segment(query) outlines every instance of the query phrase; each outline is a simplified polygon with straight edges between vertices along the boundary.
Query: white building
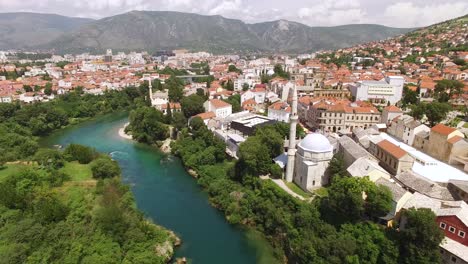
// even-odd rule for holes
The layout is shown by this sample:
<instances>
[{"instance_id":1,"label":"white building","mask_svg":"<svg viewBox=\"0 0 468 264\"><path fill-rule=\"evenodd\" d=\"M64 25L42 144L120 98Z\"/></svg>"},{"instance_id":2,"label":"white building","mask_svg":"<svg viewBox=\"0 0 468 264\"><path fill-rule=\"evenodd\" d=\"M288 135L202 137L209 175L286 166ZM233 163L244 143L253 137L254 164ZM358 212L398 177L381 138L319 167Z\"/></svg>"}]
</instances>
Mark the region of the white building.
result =
<instances>
[{"instance_id":1,"label":"white building","mask_svg":"<svg viewBox=\"0 0 468 264\"><path fill-rule=\"evenodd\" d=\"M275 120L283 122L289 122L290 115L291 111L291 107L285 102L278 101L270 106L268 109L268 117Z\"/></svg>"},{"instance_id":2,"label":"white building","mask_svg":"<svg viewBox=\"0 0 468 264\"><path fill-rule=\"evenodd\" d=\"M221 100L217 99L211 99L213 100L209 100L204 103L204 107L206 112L211 112L215 113L215 116L221 118L225 118L230 115L232 114L232 105Z\"/></svg>"},{"instance_id":3,"label":"white building","mask_svg":"<svg viewBox=\"0 0 468 264\"><path fill-rule=\"evenodd\" d=\"M325 136L317 133L313 133L308 135L298 144L298 148L295 159L295 165L294 182L300 186L303 190L310 190L319 188L328 184L329 182L329 177L326 171L330 162L333 157L333 147Z\"/></svg>"},{"instance_id":4,"label":"white building","mask_svg":"<svg viewBox=\"0 0 468 264\"><path fill-rule=\"evenodd\" d=\"M355 85L350 86L350 90L352 95L354 96L356 100L365 101L370 101L375 104L386 105L389 101L391 105L400 101L402 97L404 81L404 78L400 76L389 76L384 79L380 81L360 81Z\"/></svg>"}]
</instances>

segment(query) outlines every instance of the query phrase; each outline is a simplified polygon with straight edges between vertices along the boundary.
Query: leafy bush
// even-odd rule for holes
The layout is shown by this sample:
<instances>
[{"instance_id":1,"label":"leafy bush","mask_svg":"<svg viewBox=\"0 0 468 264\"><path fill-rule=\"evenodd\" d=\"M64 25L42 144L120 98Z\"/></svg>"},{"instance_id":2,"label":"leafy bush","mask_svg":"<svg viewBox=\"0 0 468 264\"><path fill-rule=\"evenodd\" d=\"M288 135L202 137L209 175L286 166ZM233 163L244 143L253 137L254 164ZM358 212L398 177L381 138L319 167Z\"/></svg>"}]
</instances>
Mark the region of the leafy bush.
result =
<instances>
[{"instance_id":1,"label":"leafy bush","mask_svg":"<svg viewBox=\"0 0 468 264\"><path fill-rule=\"evenodd\" d=\"M100 156L100 157L94 160L91 164L91 168L93 176L93 178L98 179L112 178L115 177L119 176L121 173L120 167L119 167L118 163L107 156Z\"/></svg>"},{"instance_id":2,"label":"leafy bush","mask_svg":"<svg viewBox=\"0 0 468 264\"><path fill-rule=\"evenodd\" d=\"M94 160L97 156L97 152L92 148L85 146L77 144L71 144L66 147L64 154L65 158L69 161L77 161L81 164L87 164Z\"/></svg>"}]
</instances>

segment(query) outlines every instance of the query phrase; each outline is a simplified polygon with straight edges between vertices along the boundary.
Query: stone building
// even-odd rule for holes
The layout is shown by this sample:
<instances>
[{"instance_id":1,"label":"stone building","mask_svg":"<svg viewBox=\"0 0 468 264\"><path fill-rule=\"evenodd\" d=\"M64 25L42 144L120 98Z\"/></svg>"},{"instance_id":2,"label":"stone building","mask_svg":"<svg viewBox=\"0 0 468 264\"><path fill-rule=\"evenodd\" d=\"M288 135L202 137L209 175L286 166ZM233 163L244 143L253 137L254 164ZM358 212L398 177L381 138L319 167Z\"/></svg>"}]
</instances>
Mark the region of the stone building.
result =
<instances>
[{"instance_id":1,"label":"stone building","mask_svg":"<svg viewBox=\"0 0 468 264\"><path fill-rule=\"evenodd\" d=\"M381 121L383 123L388 124L395 118L401 115L403 115L403 111L399 108L395 106L391 105L386 107L385 107L382 112L382 116Z\"/></svg>"},{"instance_id":2,"label":"stone building","mask_svg":"<svg viewBox=\"0 0 468 264\"><path fill-rule=\"evenodd\" d=\"M372 153L380 162L379 164L389 172L393 175L397 175L404 171L411 170L414 163L415 159L406 152L406 151L387 140L383 140L378 142L376 146L376 153ZM371 140L371 146L373 143Z\"/></svg>"},{"instance_id":3,"label":"stone building","mask_svg":"<svg viewBox=\"0 0 468 264\"><path fill-rule=\"evenodd\" d=\"M309 112L307 116L310 120L307 122L314 128L316 128L322 131L350 133L355 128L360 127L365 129L379 123L381 119L381 114L375 107L363 104L361 105L344 100L334 102L323 100L316 103L309 108Z\"/></svg>"},{"instance_id":4,"label":"stone building","mask_svg":"<svg viewBox=\"0 0 468 264\"><path fill-rule=\"evenodd\" d=\"M407 115L402 115L395 118L391 121L390 125L387 130L387 133L391 135L400 140L406 144L412 146L415 140L416 135L419 133L429 132L430 128L420 122L416 120L412 117Z\"/></svg>"},{"instance_id":5,"label":"stone building","mask_svg":"<svg viewBox=\"0 0 468 264\"><path fill-rule=\"evenodd\" d=\"M298 146L295 158L295 167L294 182L300 186L303 190L310 190L322 187L329 183L329 177L327 170L329 163L333 157L333 148L328 139L322 135L317 133L313 133L306 136L298 145Z\"/></svg>"},{"instance_id":6,"label":"stone building","mask_svg":"<svg viewBox=\"0 0 468 264\"><path fill-rule=\"evenodd\" d=\"M449 162L451 157L460 156L468 156L468 150L466 142L464 140L464 134L456 129L446 126L442 124L439 124L431 128L429 136L429 140L425 142L424 148L425 152L437 159L447 162Z\"/></svg>"}]
</instances>

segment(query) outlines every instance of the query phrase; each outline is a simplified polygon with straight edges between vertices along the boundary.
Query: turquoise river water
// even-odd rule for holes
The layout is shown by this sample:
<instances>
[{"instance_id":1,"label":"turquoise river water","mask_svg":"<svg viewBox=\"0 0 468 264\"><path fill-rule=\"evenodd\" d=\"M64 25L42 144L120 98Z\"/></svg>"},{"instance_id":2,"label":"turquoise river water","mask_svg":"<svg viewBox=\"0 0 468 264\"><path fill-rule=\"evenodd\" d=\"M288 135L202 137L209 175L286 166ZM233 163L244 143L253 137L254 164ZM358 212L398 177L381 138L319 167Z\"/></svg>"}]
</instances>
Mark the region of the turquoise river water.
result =
<instances>
[{"instance_id":1,"label":"turquoise river water","mask_svg":"<svg viewBox=\"0 0 468 264\"><path fill-rule=\"evenodd\" d=\"M195 180L187 174L179 159L165 155L153 148L120 137L117 132L128 120L126 114L113 114L82 123L59 131L44 139L42 144L47 146L77 143L93 147L100 152L108 153L121 165L124 182L130 185L136 200L137 207L156 223L174 231L183 241L182 245L176 249L175 257L186 257L194 264L228 264L271 263L277 262L273 257L271 248L261 236L252 231L247 231L227 223L222 213L218 211L209 204L207 196L197 184Z\"/></svg>"}]
</instances>

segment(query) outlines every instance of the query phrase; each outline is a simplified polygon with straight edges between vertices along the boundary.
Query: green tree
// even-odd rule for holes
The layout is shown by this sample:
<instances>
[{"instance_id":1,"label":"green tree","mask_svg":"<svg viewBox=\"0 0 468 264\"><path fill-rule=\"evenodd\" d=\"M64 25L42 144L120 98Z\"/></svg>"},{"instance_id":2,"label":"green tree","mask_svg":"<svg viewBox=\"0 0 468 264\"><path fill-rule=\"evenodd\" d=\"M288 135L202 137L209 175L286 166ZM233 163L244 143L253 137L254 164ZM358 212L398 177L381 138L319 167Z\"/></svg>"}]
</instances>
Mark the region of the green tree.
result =
<instances>
[{"instance_id":1,"label":"green tree","mask_svg":"<svg viewBox=\"0 0 468 264\"><path fill-rule=\"evenodd\" d=\"M234 85L233 81L229 79L224 85L224 88L228 90L229 91L234 91Z\"/></svg>"},{"instance_id":2,"label":"green tree","mask_svg":"<svg viewBox=\"0 0 468 264\"><path fill-rule=\"evenodd\" d=\"M438 100L440 102L445 102L449 100L453 95L457 95L461 94L464 85L462 82L455 80L449 80L445 79L440 81L439 82L438 80L434 90L435 92L435 96Z\"/></svg>"},{"instance_id":3,"label":"green tree","mask_svg":"<svg viewBox=\"0 0 468 264\"><path fill-rule=\"evenodd\" d=\"M130 122L126 129L128 133L130 131L134 139L140 142L151 144L156 144L158 141L165 140L169 135L168 127L163 124L164 120L164 117L162 113L154 108L144 106L131 111L129 118Z\"/></svg>"},{"instance_id":4,"label":"green tree","mask_svg":"<svg viewBox=\"0 0 468 264\"><path fill-rule=\"evenodd\" d=\"M242 85L242 90L245 91L249 90L249 84L245 83Z\"/></svg>"},{"instance_id":5,"label":"green tree","mask_svg":"<svg viewBox=\"0 0 468 264\"><path fill-rule=\"evenodd\" d=\"M37 162L40 166L53 169L58 169L64 166L65 160L62 154L62 153L57 150L53 149L40 149L35 155L33 159L33 160Z\"/></svg>"},{"instance_id":6,"label":"green tree","mask_svg":"<svg viewBox=\"0 0 468 264\"><path fill-rule=\"evenodd\" d=\"M366 214L372 218L382 217L388 214L392 209L393 205L392 198L392 194L390 190L387 186L381 185L369 184L367 189L365 190L366 196Z\"/></svg>"},{"instance_id":7,"label":"green tree","mask_svg":"<svg viewBox=\"0 0 468 264\"><path fill-rule=\"evenodd\" d=\"M203 104L204 104L205 100L204 98L198 95L194 94L191 95L186 97L184 97L181 101L181 105L182 111L187 119L188 118L189 118L205 111Z\"/></svg>"},{"instance_id":8,"label":"green tree","mask_svg":"<svg viewBox=\"0 0 468 264\"><path fill-rule=\"evenodd\" d=\"M232 63L230 66L229 64L228 71L229 72L235 72L243 74L241 73L243 72L234 65Z\"/></svg>"},{"instance_id":9,"label":"green tree","mask_svg":"<svg viewBox=\"0 0 468 264\"><path fill-rule=\"evenodd\" d=\"M46 95L51 95L53 93L52 88L52 83L49 82L45 85L44 92Z\"/></svg>"},{"instance_id":10,"label":"green tree","mask_svg":"<svg viewBox=\"0 0 468 264\"><path fill-rule=\"evenodd\" d=\"M70 144L65 148L64 152L64 156L67 160L72 161L76 160L77 161L81 164L87 164L94 160L97 156L96 152L93 148L77 144Z\"/></svg>"},{"instance_id":11,"label":"green tree","mask_svg":"<svg viewBox=\"0 0 468 264\"><path fill-rule=\"evenodd\" d=\"M100 156L100 157L94 160L91 164L91 168L92 174L94 179L100 179L111 178L120 176L121 172L120 168L117 162L106 156Z\"/></svg>"},{"instance_id":12,"label":"green tree","mask_svg":"<svg viewBox=\"0 0 468 264\"><path fill-rule=\"evenodd\" d=\"M418 93L415 91L410 90L407 86L404 86L403 92L404 94L402 101L404 105L413 105L418 103Z\"/></svg>"},{"instance_id":13,"label":"green tree","mask_svg":"<svg viewBox=\"0 0 468 264\"><path fill-rule=\"evenodd\" d=\"M53 193L49 191L45 191L37 194L33 202L33 209L37 219L41 222L44 223L57 222L61 221L65 219L69 211L68 207Z\"/></svg>"},{"instance_id":14,"label":"green tree","mask_svg":"<svg viewBox=\"0 0 468 264\"><path fill-rule=\"evenodd\" d=\"M415 264L424 263L440 263L441 259L439 250L439 246L444 237L442 230L438 227L435 214L429 209L425 208L417 209L411 208L408 210L403 212L403 216L406 220L406 224L401 229L400 234L400 259L399 263Z\"/></svg>"},{"instance_id":15,"label":"green tree","mask_svg":"<svg viewBox=\"0 0 468 264\"><path fill-rule=\"evenodd\" d=\"M241 99L239 94L237 94L230 96L228 99L224 100L225 102L229 103L232 107L232 112L235 113L242 111L241 104L240 106L240 101Z\"/></svg>"},{"instance_id":16,"label":"green tree","mask_svg":"<svg viewBox=\"0 0 468 264\"><path fill-rule=\"evenodd\" d=\"M335 154L330 162L328 169L331 176L332 174L333 178L335 176L344 176L348 175L345 164L344 159L342 154L338 153L336 154Z\"/></svg>"},{"instance_id":17,"label":"green tree","mask_svg":"<svg viewBox=\"0 0 468 264\"><path fill-rule=\"evenodd\" d=\"M183 97L183 84L180 79L179 79L174 75L172 75L167 81L166 79L166 84L168 91L169 100L173 102L180 102L180 101Z\"/></svg>"},{"instance_id":18,"label":"green tree","mask_svg":"<svg viewBox=\"0 0 468 264\"><path fill-rule=\"evenodd\" d=\"M447 114L450 110L451 109L450 105L449 105L445 103L434 102L427 104L425 107L425 113L430 123L431 127L437 125L435 124L439 123L446 118Z\"/></svg>"},{"instance_id":19,"label":"green tree","mask_svg":"<svg viewBox=\"0 0 468 264\"><path fill-rule=\"evenodd\" d=\"M184 114L180 112L173 113L172 124L177 131L181 131L183 128L187 127L187 120L184 115Z\"/></svg>"}]
</instances>

